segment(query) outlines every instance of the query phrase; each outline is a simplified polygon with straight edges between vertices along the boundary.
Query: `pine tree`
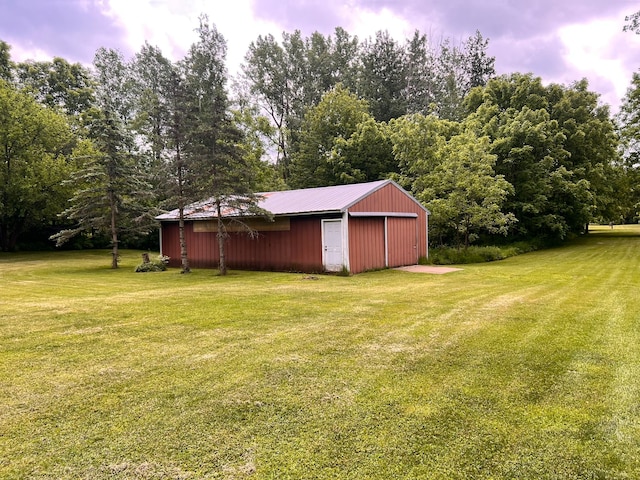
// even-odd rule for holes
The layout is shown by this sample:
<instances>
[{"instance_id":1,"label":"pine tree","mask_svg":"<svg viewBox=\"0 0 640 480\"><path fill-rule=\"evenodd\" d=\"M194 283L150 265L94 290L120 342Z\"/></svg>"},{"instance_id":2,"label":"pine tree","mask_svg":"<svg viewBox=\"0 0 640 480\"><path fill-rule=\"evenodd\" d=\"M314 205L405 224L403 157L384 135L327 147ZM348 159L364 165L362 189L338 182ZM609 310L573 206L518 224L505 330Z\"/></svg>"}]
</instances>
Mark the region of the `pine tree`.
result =
<instances>
[{"instance_id":1,"label":"pine tree","mask_svg":"<svg viewBox=\"0 0 640 480\"><path fill-rule=\"evenodd\" d=\"M225 86L227 78L225 66L226 50L226 41L213 25L209 25L207 16L200 18L199 41L192 46L185 60L185 80L192 104L192 117L189 122L185 154L190 157L190 165L200 174L194 181L198 191L204 196L208 196L213 204L217 214L218 228L219 270L221 275L227 274L225 255L226 223L235 219L228 218L227 212L233 211L235 217L240 217L244 214L256 212L258 199L254 192L256 170L245 154L242 147L244 140L242 131L236 126L228 108L229 104Z\"/></svg>"},{"instance_id":2,"label":"pine tree","mask_svg":"<svg viewBox=\"0 0 640 480\"><path fill-rule=\"evenodd\" d=\"M76 150L76 158L84 160L83 165L74 175L72 181L77 188L70 205L61 215L77 225L73 228L63 230L51 237L59 246L81 233L103 233L109 235L112 249L112 268L118 268L119 256L119 246L123 234L134 235L143 231L145 227L140 221L144 216L147 206L143 202L149 198L150 186L143 180L134 158L130 151L131 146L126 133L115 114L108 111L94 111L94 117L89 126L92 141L85 141Z\"/></svg>"}]
</instances>

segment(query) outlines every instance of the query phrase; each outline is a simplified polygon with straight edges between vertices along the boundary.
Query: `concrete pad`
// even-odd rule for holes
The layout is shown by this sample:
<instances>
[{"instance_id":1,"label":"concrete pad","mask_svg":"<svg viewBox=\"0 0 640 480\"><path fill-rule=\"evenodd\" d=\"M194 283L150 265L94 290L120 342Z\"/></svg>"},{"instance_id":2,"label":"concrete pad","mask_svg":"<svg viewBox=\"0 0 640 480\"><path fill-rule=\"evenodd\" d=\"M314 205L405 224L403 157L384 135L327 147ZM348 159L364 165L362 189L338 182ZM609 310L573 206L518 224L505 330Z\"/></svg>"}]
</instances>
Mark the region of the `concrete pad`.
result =
<instances>
[{"instance_id":1,"label":"concrete pad","mask_svg":"<svg viewBox=\"0 0 640 480\"><path fill-rule=\"evenodd\" d=\"M443 274L457 271L461 271L463 269L449 267L429 265L410 265L412 266L397 267L396 270L400 270L409 272L418 273Z\"/></svg>"}]
</instances>

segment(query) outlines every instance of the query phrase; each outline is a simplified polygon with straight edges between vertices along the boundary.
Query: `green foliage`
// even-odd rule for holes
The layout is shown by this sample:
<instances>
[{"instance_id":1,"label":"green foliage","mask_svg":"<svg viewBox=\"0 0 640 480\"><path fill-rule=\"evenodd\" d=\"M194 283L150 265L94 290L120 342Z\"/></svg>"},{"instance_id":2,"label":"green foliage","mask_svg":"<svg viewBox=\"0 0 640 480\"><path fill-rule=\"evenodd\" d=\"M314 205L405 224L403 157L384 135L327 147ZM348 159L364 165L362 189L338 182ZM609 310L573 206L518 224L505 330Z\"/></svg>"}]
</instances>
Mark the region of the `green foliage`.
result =
<instances>
[{"instance_id":1,"label":"green foliage","mask_svg":"<svg viewBox=\"0 0 640 480\"><path fill-rule=\"evenodd\" d=\"M502 176L494 174L495 156L490 154L490 146L488 137L479 138L464 125L437 119L433 116L414 115L394 122L390 126L396 157L400 159L401 173L401 183L408 184L415 195L431 211L430 224L431 236L438 239L440 243L451 241L468 246L483 232L506 235L510 226L515 222L515 216L501 211L508 194L513 193L513 188Z\"/></svg>"},{"instance_id":2,"label":"green foliage","mask_svg":"<svg viewBox=\"0 0 640 480\"><path fill-rule=\"evenodd\" d=\"M130 128L138 134L138 140L141 144L141 157L149 174L150 180L157 194L159 203L166 199L164 194L173 182L166 182L167 172L164 163L167 159L166 151L173 145L174 136L170 134L174 126L172 114L175 101L171 94L177 94L174 83L176 73L174 66L162 53L157 47L145 44L129 64L129 73L135 86L133 90L134 100L134 111Z\"/></svg>"},{"instance_id":3,"label":"green foliage","mask_svg":"<svg viewBox=\"0 0 640 480\"><path fill-rule=\"evenodd\" d=\"M465 62L467 73L466 94L472 88L485 86L488 81L495 76L495 57L491 57L487 55L489 40L484 38L478 29L475 34L469 37L465 44L466 62Z\"/></svg>"},{"instance_id":4,"label":"green foliage","mask_svg":"<svg viewBox=\"0 0 640 480\"><path fill-rule=\"evenodd\" d=\"M69 194L69 188L61 183L73 172L73 166L68 159L73 141L72 133L66 118L50 109L39 104L27 93L18 90L0 79L0 164L0 250L5 251L14 249L21 234L34 226L52 224L56 222L56 215L63 209Z\"/></svg>"},{"instance_id":5,"label":"green foliage","mask_svg":"<svg viewBox=\"0 0 640 480\"><path fill-rule=\"evenodd\" d=\"M620 178L624 186L618 190L618 194L626 195L626 203L619 217L610 219L617 222L621 216L628 220L635 220L640 217L640 73L636 72L632 76L631 84L626 93L617 117L618 131L620 138L620 148L622 160L619 166L621 171Z\"/></svg>"},{"instance_id":6,"label":"green foliage","mask_svg":"<svg viewBox=\"0 0 640 480\"><path fill-rule=\"evenodd\" d=\"M447 143L442 143L435 156L439 161L435 169L414 181L414 188L425 205L432 213L433 223L442 230L453 229L457 244L467 246L475 240L482 231L494 234L506 235L511 225L517 221L514 215L503 213L502 208L508 195L513 193L513 187L500 175L494 175L495 157L489 154L489 142L487 137L477 138L471 133L465 132L451 138Z\"/></svg>"},{"instance_id":7,"label":"green foliage","mask_svg":"<svg viewBox=\"0 0 640 480\"><path fill-rule=\"evenodd\" d=\"M19 86L30 91L38 102L67 115L72 119L78 119L80 115L90 109L94 102L94 90L95 84L88 69L80 64L71 64L62 58L56 57L51 61L35 61L29 60L19 63L15 66L16 82Z\"/></svg>"},{"instance_id":8,"label":"green foliage","mask_svg":"<svg viewBox=\"0 0 640 480\"><path fill-rule=\"evenodd\" d=\"M344 184L351 183L372 181L386 178L397 171L397 165L393 153L393 148L386 124L376 122L373 117L367 116L362 122L358 123L354 132L347 138L336 136L329 160L331 165L333 182Z\"/></svg>"},{"instance_id":9,"label":"green foliage","mask_svg":"<svg viewBox=\"0 0 640 480\"><path fill-rule=\"evenodd\" d=\"M425 263L440 265L466 264L490 262L501 260L533 251L537 249L534 245L523 242L502 246L478 246L474 245L464 248L441 246L430 248L429 253L429 258Z\"/></svg>"},{"instance_id":10,"label":"green foliage","mask_svg":"<svg viewBox=\"0 0 640 480\"><path fill-rule=\"evenodd\" d=\"M73 154L85 160L82 165L74 174L71 182L76 189L69 206L61 215L75 224L72 228L62 230L51 237L58 245L62 245L78 234L85 232L98 232L110 235L112 250L112 268L118 268L118 245L121 240L122 235L142 233L149 228L149 224L143 221L147 205L143 202L149 197L150 188L144 179L127 147L128 137L122 126L111 111L97 112L89 128L95 140L82 142Z\"/></svg>"},{"instance_id":11,"label":"green foliage","mask_svg":"<svg viewBox=\"0 0 640 480\"><path fill-rule=\"evenodd\" d=\"M136 266L135 269L135 273L151 272L155 272L166 271L169 260L170 260L168 256L158 255L157 258L153 259L148 262L144 261Z\"/></svg>"},{"instance_id":12,"label":"green foliage","mask_svg":"<svg viewBox=\"0 0 640 480\"><path fill-rule=\"evenodd\" d=\"M368 103L373 117L377 122L385 122L409 113L437 113L441 118L460 119L463 112L462 102L471 87L483 84L494 75L493 58L487 55L488 41L478 32L458 47L449 40L443 40L440 45L430 45L426 36L417 31L405 44L399 43L386 32L380 31L373 37L361 43L342 28L337 28L333 36L324 36L316 31L305 39L299 31L283 34L280 43L271 35L258 37L250 46L246 56L241 80L238 84L243 100L259 105L274 127L271 141L274 146L275 159L285 181L289 183L289 165L299 151L305 148L302 142L306 141L302 126L308 111L319 104L323 95L335 88L339 83Z\"/></svg>"},{"instance_id":13,"label":"green foliage","mask_svg":"<svg viewBox=\"0 0 640 480\"><path fill-rule=\"evenodd\" d=\"M539 78L518 74L495 78L495 59L488 55L488 41L478 32L459 43L445 38L435 43L418 31L402 44L383 31L362 42L339 27L330 35L284 32L278 41L272 36L259 37L249 46L233 112L227 91L226 40L204 15L197 28L198 38L184 59L173 64L158 48L145 44L129 62L116 50L101 47L96 53L93 72L55 57L51 62L11 62L9 45L0 41L0 77L39 104L69 115L71 131L60 136L70 145L89 137L100 156L122 159L138 186L113 205L128 211L117 221L121 233L149 225L157 206L170 209L212 196L222 205L237 194L249 202L254 191L371 181L392 176L432 209L432 237L443 243L467 245L481 238L499 241L501 237L559 241L579 234L590 220L617 221L638 219L640 201L637 162L637 93L639 81L635 76L619 117L622 154L616 153L617 141L609 113L583 79L568 86L543 84ZM15 232L60 228L52 212L60 213L72 195L71 183L58 181L77 166L67 159L71 147L59 147L55 153L37 156L50 178L29 180L13 167L15 192L0 200L5 220L34 199L42 205L44 185L58 184L40 214L22 215L12 227L0 226L3 248L15 241ZM76 178L76 195L83 189L88 202L93 179L104 178L104 173L86 171ZM626 30L637 30L637 13L627 18ZM21 188L33 183L42 193L33 195ZM114 126L99 126L101 116L110 117ZM65 236L77 231L78 224L65 226ZM273 164L263 161L273 155ZM97 217L105 218L104 208Z\"/></svg>"},{"instance_id":14,"label":"green foliage","mask_svg":"<svg viewBox=\"0 0 640 480\"><path fill-rule=\"evenodd\" d=\"M504 208L514 213L518 220L514 235L525 238L537 236L552 239L564 239L571 235L582 233L586 225L598 213L612 210L614 195L608 179L612 172L611 164L616 160L614 128L606 107L599 106L597 95L588 91L586 80L567 87L557 85L543 86L541 80L530 75L514 74L489 81L485 88L472 90L465 103L470 113L468 121L482 135L488 135L491 140L491 152L497 156L495 172L503 177L514 187L514 194L508 198Z\"/></svg>"},{"instance_id":15,"label":"green foliage","mask_svg":"<svg viewBox=\"0 0 640 480\"><path fill-rule=\"evenodd\" d=\"M130 128L135 117L136 85L134 78L131 74L131 65L127 63L120 51L101 47L96 52L93 63L94 71L94 77L96 81L96 104L99 109L110 112L114 120Z\"/></svg>"},{"instance_id":16,"label":"green foliage","mask_svg":"<svg viewBox=\"0 0 640 480\"><path fill-rule=\"evenodd\" d=\"M243 73L247 90L246 94L256 99L256 103L264 104L266 112L275 129L270 137L276 149L276 162L286 180L288 173L291 144L289 123L293 123L292 118L294 114L292 110L294 104L292 94L287 85L288 63L283 48L278 44L273 36L270 34L265 37L259 36L256 41L250 44L246 57L246 62L243 66Z\"/></svg>"},{"instance_id":17,"label":"green foliage","mask_svg":"<svg viewBox=\"0 0 640 480\"><path fill-rule=\"evenodd\" d=\"M407 83L407 64L405 50L388 32L377 31L375 39L369 39L363 44L361 56L361 68L359 76L357 90L362 97L366 98L369 102L373 117L378 121L386 122L406 114L407 110L405 91Z\"/></svg>"},{"instance_id":18,"label":"green foliage","mask_svg":"<svg viewBox=\"0 0 640 480\"><path fill-rule=\"evenodd\" d=\"M13 75L14 65L11 59L10 53L11 47L6 41L0 40L0 79L8 83L13 83Z\"/></svg>"},{"instance_id":19,"label":"green foliage","mask_svg":"<svg viewBox=\"0 0 640 480\"><path fill-rule=\"evenodd\" d=\"M379 179L387 174L393 165L393 159L390 142L383 127L375 121L368 111L368 104L340 85L325 94L317 106L309 109L302 126L299 150L294 157L291 166L290 186L300 188L362 182Z\"/></svg>"}]
</instances>

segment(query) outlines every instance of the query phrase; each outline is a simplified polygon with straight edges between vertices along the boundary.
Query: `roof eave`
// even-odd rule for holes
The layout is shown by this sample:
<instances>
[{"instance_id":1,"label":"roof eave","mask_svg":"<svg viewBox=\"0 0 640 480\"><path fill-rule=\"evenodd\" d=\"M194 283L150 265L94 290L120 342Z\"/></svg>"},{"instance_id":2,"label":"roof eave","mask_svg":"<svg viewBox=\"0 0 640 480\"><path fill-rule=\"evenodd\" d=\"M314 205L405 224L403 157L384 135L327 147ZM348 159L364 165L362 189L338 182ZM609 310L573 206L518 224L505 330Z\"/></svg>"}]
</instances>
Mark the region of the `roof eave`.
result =
<instances>
[{"instance_id":1,"label":"roof eave","mask_svg":"<svg viewBox=\"0 0 640 480\"><path fill-rule=\"evenodd\" d=\"M317 211L312 211L288 213L272 213L274 217L289 217L312 216L316 216L336 214L342 214L348 209L344 208L345 209L337 209ZM217 220L216 216L199 217L193 218L185 214L184 219L186 221L198 221ZM179 217L164 217L161 215L154 218L161 222L175 222L179 221ZM260 217L261 215L257 214L255 215L233 216L227 216L222 218L243 218Z\"/></svg>"}]
</instances>

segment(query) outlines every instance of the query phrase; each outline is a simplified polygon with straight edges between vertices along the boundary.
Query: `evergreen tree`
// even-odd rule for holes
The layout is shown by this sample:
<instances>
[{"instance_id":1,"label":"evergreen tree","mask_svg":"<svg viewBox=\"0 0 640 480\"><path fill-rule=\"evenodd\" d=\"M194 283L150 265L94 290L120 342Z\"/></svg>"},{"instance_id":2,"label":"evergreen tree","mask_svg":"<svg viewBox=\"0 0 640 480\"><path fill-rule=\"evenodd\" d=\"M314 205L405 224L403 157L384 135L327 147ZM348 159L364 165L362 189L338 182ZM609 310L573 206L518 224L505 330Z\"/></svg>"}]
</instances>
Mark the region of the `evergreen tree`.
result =
<instances>
[{"instance_id":1,"label":"evergreen tree","mask_svg":"<svg viewBox=\"0 0 640 480\"><path fill-rule=\"evenodd\" d=\"M226 222L238 220L243 214L256 212L258 199L255 194L255 170L248 157L244 153L242 147L244 140L243 132L238 128L228 110L228 99L225 87L227 78L225 68L226 42L214 25L209 25L207 17L201 17L198 31L200 40L192 46L184 62L186 74L185 82L193 105L193 118L187 133L186 153L191 157L190 162L199 173L199 177L195 180L199 190L202 194L210 197L216 211L218 226L219 272L223 275L227 273L225 256ZM229 218L229 211L234 213L234 218Z\"/></svg>"},{"instance_id":2,"label":"evergreen tree","mask_svg":"<svg viewBox=\"0 0 640 480\"><path fill-rule=\"evenodd\" d=\"M475 34L469 37L464 46L464 50L466 58L466 70L467 82L465 90L465 95L471 89L480 86L484 86L491 78L495 77L495 57L488 56L487 52L489 40L484 38L478 29Z\"/></svg>"},{"instance_id":3,"label":"evergreen tree","mask_svg":"<svg viewBox=\"0 0 640 480\"><path fill-rule=\"evenodd\" d=\"M407 113L411 114L416 113L428 114L435 109L435 84L436 80L435 75L435 57L428 44L426 36L416 31L413 36L408 42L406 46L407 54L407 86L406 91Z\"/></svg>"},{"instance_id":4,"label":"evergreen tree","mask_svg":"<svg viewBox=\"0 0 640 480\"><path fill-rule=\"evenodd\" d=\"M94 61L96 84L96 107L87 112L87 134L89 141L82 144L82 148L75 153L76 157L85 160L72 179L76 192L71 201L71 206L61 214L76 225L52 236L59 246L78 234L98 232L108 234L112 250L112 268L118 268L119 248L123 235L132 238L148 232L152 226L153 208L153 188L144 178L148 175L138 153L138 147L132 127L135 111L134 83L130 68L118 51L101 48L96 53Z\"/></svg>"},{"instance_id":5,"label":"evergreen tree","mask_svg":"<svg viewBox=\"0 0 640 480\"><path fill-rule=\"evenodd\" d=\"M148 207L142 202L149 197L150 186L144 182L131 153L130 139L116 115L109 111L93 111L93 117L89 126L92 142L84 142L75 152L76 157L84 160L82 166L72 177L76 190L70 205L61 215L76 224L73 228L63 230L52 237L59 246L81 233L103 233L109 235L112 249L112 268L118 268L119 256L119 246L123 235L135 235L144 230L144 225L140 221Z\"/></svg>"}]
</instances>

